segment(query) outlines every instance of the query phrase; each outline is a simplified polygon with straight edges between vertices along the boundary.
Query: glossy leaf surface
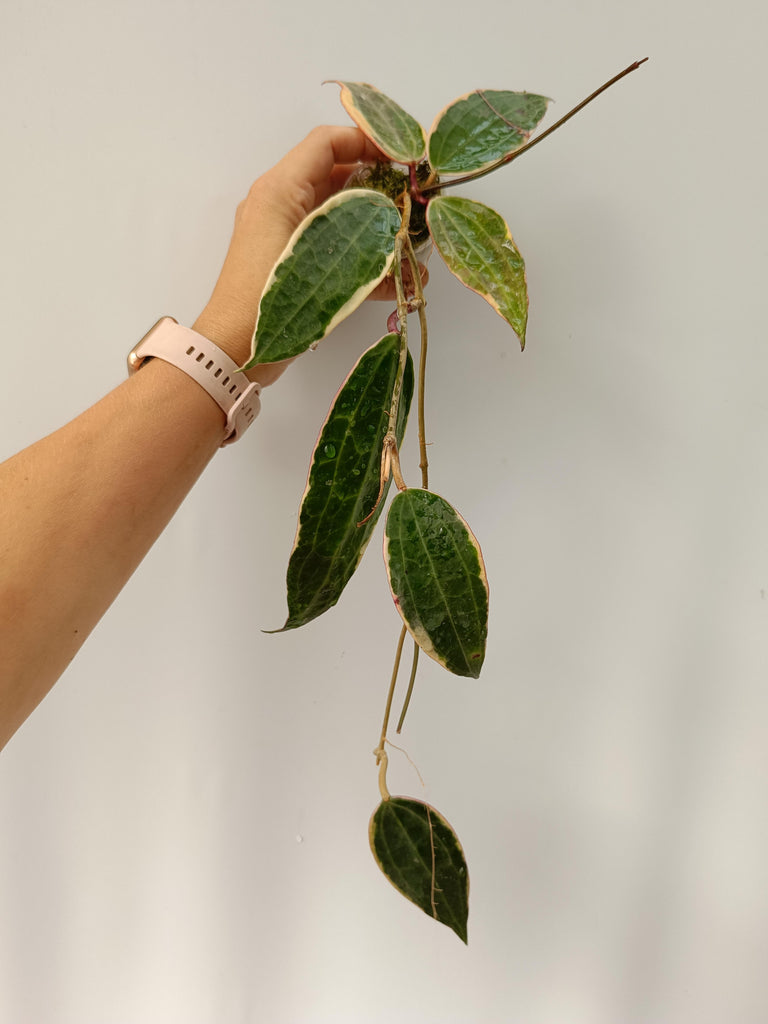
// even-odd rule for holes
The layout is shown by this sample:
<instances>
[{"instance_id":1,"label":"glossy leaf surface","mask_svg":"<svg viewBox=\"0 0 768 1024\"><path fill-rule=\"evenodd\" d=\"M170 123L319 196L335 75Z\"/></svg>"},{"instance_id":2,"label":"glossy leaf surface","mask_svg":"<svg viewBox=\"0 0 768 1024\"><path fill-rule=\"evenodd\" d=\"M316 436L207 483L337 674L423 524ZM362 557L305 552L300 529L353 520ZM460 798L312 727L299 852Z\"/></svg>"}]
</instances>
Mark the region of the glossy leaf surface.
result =
<instances>
[{"instance_id":1,"label":"glossy leaf surface","mask_svg":"<svg viewBox=\"0 0 768 1024\"><path fill-rule=\"evenodd\" d=\"M452 273L464 284L481 295L516 332L524 349L528 309L528 300L524 261L517 248L504 220L497 212L482 204L462 197L438 196L431 200L427 209L427 221L436 248Z\"/></svg>"},{"instance_id":2,"label":"glossy leaf surface","mask_svg":"<svg viewBox=\"0 0 768 1024\"><path fill-rule=\"evenodd\" d=\"M361 559L382 508L363 526L356 526L373 508L379 491L382 442L387 429L390 405L399 363L400 335L388 334L363 354L340 389L324 423L313 454L306 488L299 513L299 525L287 572L288 618L283 629L294 628L305 624L335 605ZM396 431L398 442L402 441L413 389L413 365L408 354L402 389Z\"/></svg>"},{"instance_id":3,"label":"glossy leaf surface","mask_svg":"<svg viewBox=\"0 0 768 1024\"><path fill-rule=\"evenodd\" d=\"M340 81L336 80L342 89L340 98L343 106L361 130L383 153L396 162L406 164L418 162L424 158L426 143L425 134L420 124L400 106L379 90L367 83Z\"/></svg>"},{"instance_id":4,"label":"glossy leaf surface","mask_svg":"<svg viewBox=\"0 0 768 1024\"><path fill-rule=\"evenodd\" d=\"M503 157L512 153L526 143L532 131L544 116L549 99L532 93L495 90L477 90L454 101L436 119L430 133L428 145L429 162L433 169L439 174L464 174L484 169Z\"/></svg>"},{"instance_id":5,"label":"glossy leaf surface","mask_svg":"<svg viewBox=\"0 0 768 1024\"><path fill-rule=\"evenodd\" d=\"M478 678L485 654L488 617L488 586L479 544L463 519L442 497L427 490L409 488L397 494L391 503L386 522L384 552L393 598L406 626L420 648L454 674Z\"/></svg>"},{"instance_id":6,"label":"glossy leaf surface","mask_svg":"<svg viewBox=\"0 0 768 1024\"><path fill-rule=\"evenodd\" d=\"M435 809L424 803L401 797L393 797L382 802L372 816L369 826L369 838L372 851L381 870L400 893L419 907L429 916L451 928L463 942L467 944L469 877L463 850L451 826Z\"/></svg>"},{"instance_id":7,"label":"glossy leaf surface","mask_svg":"<svg viewBox=\"0 0 768 1024\"><path fill-rule=\"evenodd\" d=\"M393 202L381 193L364 189L351 189L334 195L304 220L292 237L271 274L261 300L252 345L252 354L245 367L282 360L302 353L323 338L361 303L387 274L393 262L395 238L400 225L400 216Z\"/></svg>"}]
</instances>

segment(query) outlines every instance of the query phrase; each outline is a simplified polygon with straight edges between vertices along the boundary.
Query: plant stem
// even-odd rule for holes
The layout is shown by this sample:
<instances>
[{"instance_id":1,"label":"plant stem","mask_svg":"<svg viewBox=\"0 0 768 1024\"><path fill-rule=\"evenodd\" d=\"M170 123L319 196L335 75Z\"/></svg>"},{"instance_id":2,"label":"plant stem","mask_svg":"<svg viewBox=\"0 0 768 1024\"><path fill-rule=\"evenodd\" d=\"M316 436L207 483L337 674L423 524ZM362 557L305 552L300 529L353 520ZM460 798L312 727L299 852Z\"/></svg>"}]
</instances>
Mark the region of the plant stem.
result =
<instances>
[{"instance_id":1,"label":"plant stem","mask_svg":"<svg viewBox=\"0 0 768 1024\"><path fill-rule=\"evenodd\" d=\"M409 195L406 191L403 195L402 221L395 240L394 259L394 273L396 289L399 330L401 340L400 353L400 362L390 408L387 435L396 438L396 424L408 350L407 324L408 306L402 276L402 259L409 243L409 235L411 203Z\"/></svg>"},{"instance_id":2,"label":"plant stem","mask_svg":"<svg viewBox=\"0 0 768 1024\"><path fill-rule=\"evenodd\" d=\"M402 651L407 629L403 626L400 634L395 657L379 743L373 752L376 758L376 764L380 767L379 778L379 787L383 800L389 799L389 793L386 786L386 770L388 761L385 746L395 688L401 660Z\"/></svg>"},{"instance_id":3,"label":"plant stem","mask_svg":"<svg viewBox=\"0 0 768 1024\"><path fill-rule=\"evenodd\" d=\"M397 646L386 707L382 727L379 745L375 754L384 749L384 744L386 740L392 703L401 659L403 645L407 631L406 627L403 625Z\"/></svg>"},{"instance_id":4,"label":"plant stem","mask_svg":"<svg viewBox=\"0 0 768 1024\"><path fill-rule=\"evenodd\" d=\"M398 320L400 340L400 360L389 413L388 428L383 442L382 457L382 466L388 465L391 469L392 474L399 491L406 489L400 466L396 429L400 401L408 354L408 336L407 327L408 305L403 282L402 269L403 254L410 243L409 235L411 204L410 197L406 191L402 196L403 202L402 221L395 240L394 259L394 274L396 289ZM385 484L389 474L382 469L382 483Z\"/></svg>"},{"instance_id":5,"label":"plant stem","mask_svg":"<svg viewBox=\"0 0 768 1024\"><path fill-rule=\"evenodd\" d=\"M419 659L419 648L414 640L413 649L413 655L411 671L407 690L396 731L399 735L400 734L410 702L414 687Z\"/></svg>"},{"instance_id":6,"label":"plant stem","mask_svg":"<svg viewBox=\"0 0 768 1024\"><path fill-rule=\"evenodd\" d=\"M410 242L409 233L411 204L409 196L406 191L403 195L403 209L401 223L395 239L394 258L394 275L396 288L398 331L400 338L399 366L393 390L388 419L387 431L382 441L382 445L379 493L371 510L366 517L356 524L359 528L372 518L380 503L391 474L399 491L407 489L401 470L396 430L397 420L408 352L407 318L408 306L402 276L402 264L403 254Z\"/></svg>"},{"instance_id":7,"label":"plant stem","mask_svg":"<svg viewBox=\"0 0 768 1024\"><path fill-rule=\"evenodd\" d=\"M387 481L390 467L398 489L403 490L406 486L401 474L396 434L396 427L399 405L408 353L407 334L407 324L408 306L403 283L402 270L403 253L410 244L409 234L411 202L408 194L404 192L402 222L395 241L394 271L396 288L399 329L401 343L398 376L394 386L389 415L388 429L384 439L382 451L382 485ZM390 796L386 782L388 759L385 748L393 699L407 628L403 624L398 642L379 743L374 752L379 770L379 788L383 800L388 800Z\"/></svg>"},{"instance_id":8,"label":"plant stem","mask_svg":"<svg viewBox=\"0 0 768 1024\"><path fill-rule=\"evenodd\" d=\"M383 747L377 754L377 763L379 767L378 783L381 797L384 802L388 800L392 797L387 786L386 776L388 765L388 756Z\"/></svg>"},{"instance_id":9,"label":"plant stem","mask_svg":"<svg viewBox=\"0 0 768 1024\"><path fill-rule=\"evenodd\" d=\"M414 293L420 321L420 352L418 386L418 433L422 487L428 490L429 483L425 420L425 381L428 338L426 312L426 302L424 298L420 275L412 244L409 237L406 253L414 282ZM414 689L419 657L419 648L414 640L411 674L406 694L396 730L398 734L401 732Z\"/></svg>"},{"instance_id":10,"label":"plant stem","mask_svg":"<svg viewBox=\"0 0 768 1024\"><path fill-rule=\"evenodd\" d=\"M420 351L417 410L418 414L418 435L420 454L420 466L422 477L422 486L425 490L429 487L425 419L425 379L428 344L428 335L426 313L426 307L418 264L409 237L406 253L414 282L414 295L418 311L420 326Z\"/></svg>"},{"instance_id":11,"label":"plant stem","mask_svg":"<svg viewBox=\"0 0 768 1024\"><path fill-rule=\"evenodd\" d=\"M428 460L426 446L425 411L425 380L428 337L424 298L420 272L409 233L411 202L407 193L403 198L403 211L402 222L395 244L395 276L398 316L402 343L400 368L389 416L389 424L383 447L382 466L386 465L386 477L390 467L398 489L406 489L401 474L395 432L395 425L407 354L407 326L408 304L402 277L402 257L405 252L413 281L414 303L418 311L420 324L420 351L418 393L418 431L422 488L428 488ZM407 628L403 626L400 634L379 746L374 752L379 766L379 786L383 799L389 798L386 782L387 755L384 748L395 687ZM413 692L419 659L419 648L414 640L411 672L406 695L396 730L400 734ZM383 469L382 482L385 474Z\"/></svg>"},{"instance_id":12,"label":"plant stem","mask_svg":"<svg viewBox=\"0 0 768 1024\"><path fill-rule=\"evenodd\" d=\"M485 169L448 180L441 180L439 184L428 185L421 189L421 196L426 195L438 189L442 190L448 188L478 179L511 162L540 142L564 124L577 113L598 96L627 75L638 68L650 58L644 58L630 65L601 86L544 132L523 146L511 153L504 156Z\"/></svg>"}]
</instances>

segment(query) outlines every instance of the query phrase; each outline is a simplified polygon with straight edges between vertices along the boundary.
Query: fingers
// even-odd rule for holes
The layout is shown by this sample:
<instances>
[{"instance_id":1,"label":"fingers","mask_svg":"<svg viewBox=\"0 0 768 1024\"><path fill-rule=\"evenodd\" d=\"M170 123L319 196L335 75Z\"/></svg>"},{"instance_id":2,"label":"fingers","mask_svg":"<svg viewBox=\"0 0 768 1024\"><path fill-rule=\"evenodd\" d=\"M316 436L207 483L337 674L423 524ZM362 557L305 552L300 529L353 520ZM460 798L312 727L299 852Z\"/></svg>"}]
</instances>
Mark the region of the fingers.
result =
<instances>
[{"instance_id":1,"label":"fingers","mask_svg":"<svg viewBox=\"0 0 768 1024\"><path fill-rule=\"evenodd\" d=\"M388 276L380 283L368 297L368 301L377 301L396 302L397 300L394 278Z\"/></svg>"},{"instance_id":2,"label":"fingers","mask_svg":"<svg viewBox=\"0 0 768 1024\"><path fill-rule=\"evenodd\" d=\"M333 126L324 126L314 130L322 135L325 134L332 151L334 164L349 164L361 161L371 161L385 158L381 152L363 133L359 128L353 127L349 128Z\"/></svg>"},{"instance_id":3,"label":"fingers","mask_svg":"<svg viewBox=\"0 0 768 1024\"><path fill-rule=\"evenodd\" d=\"M336 165L333 169L328 179L323 183L315 186L315 191L316 205L319 205L332 195L344 188L352 175L361 168L361 162L351 164L346 164Z\"/></svg>"},{"instance_id":4,"label":"fingers","mask_svg":"<svg viewBox=\"0 0 768 1024\"><path fill-rule=\"evenodd\" d=\"M390 274L377 286L372 293L368 296L369 300L396 302L397 298L394 277ZM419 264L422 288L428 283L429 277L429 273L428 269L425 265ZM408 293L411 290L406 289Z\"/></svg>"},{"instance_id":5,"label":"fingers","mask_svg":"<svg viewBox=\"0 0 768 1024\"><path fill-rule=\"evenodd\" d=\"M350 165L363 161L372 161L383 158L383 154L375 147L359 129L354 127L321 126L312 130L281 162L286 164L294 180L303 181L315 187L323 186L331 176L336 165Z\"/></svg>"},{"instance_id":6,"label":"fingers","mask_svg":"<svg viewBox=\"0 0 768 1024\"><path fill-rule=\"evenodd\" d=\"M360 171L361 167L371 165L358 162L353 164L349 164L337 165L332 172L330 182L332 192L338 191L344 187L352 175Z\"/></svg>"},{"instance_id":7,"label":"fingers","mask_svg":"<svg viewBox=\"0 0 768 1024\"><path fill-rule=\"evenodd\" d=\"M284 184L291 185L310 190L314 201L309 207L317 206L342 187L358 163L385 159L383 155L357 127L319 126L314 129L277 165Z\"/></svg>"},{"instance_id":8,"label":"fingers","mask_svg":"<svg viewBox=\"0 0 768 1024\"><path fill-rule=\"evenodd\" d=\"M384 158L380 152L357 127L322 126L315 129L268 171L253 183L247 196L238 207L234 231L227 255L213 294L200 321L206 327L200 330L231 353L238 363L244 362L250 350L250 341L261 295L274 265L293 231L314 208L343 186L359 163Z\"/></svg>"}]
</instances>

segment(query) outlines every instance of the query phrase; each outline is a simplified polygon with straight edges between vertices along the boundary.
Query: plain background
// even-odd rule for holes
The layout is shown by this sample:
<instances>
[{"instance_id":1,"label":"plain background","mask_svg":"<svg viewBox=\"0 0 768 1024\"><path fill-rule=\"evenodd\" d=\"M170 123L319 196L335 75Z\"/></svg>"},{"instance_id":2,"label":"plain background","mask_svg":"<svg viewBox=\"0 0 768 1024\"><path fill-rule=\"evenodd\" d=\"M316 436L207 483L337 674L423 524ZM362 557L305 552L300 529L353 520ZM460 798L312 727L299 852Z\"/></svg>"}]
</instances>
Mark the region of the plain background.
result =
<instances>
[{"instance_id":1,"label":"plain background","mask_svg":"<svg viewBox=\"0 0 768 1024\"><path fill-rule=\"evenodd\" d=\"M4 1024L390 1024L762 1024L768 1017L768 541L764 9L763 3L495 1L436 5L138 0L130 3L5 0L0 18L2 455L8 455L82 410L123 378L125 353L162 313L191 324L210 293L228 242L234 209L252 181L318 122L348 123L329 78L372 81L427 125L442 106L473 87L525 89L555 97L546 125L635 58L652 60L520 162L463 190L502 211L527 262L532 311L525 354L501 320L432 258L428 297L432 332L428 410L432 484L464 514L483 545L491 587L490 649L480 681L459 680L425 663L401 742L425 781L393 750L390 788L434 803L459 832L472 875L469 948L396 895L377 870L367 847L367 821L378 800L373 756L399 622L387 592L377 539L337 608L300 632L267 636L285 617L284 576L309 454L332 395L359 353L383 333L387 309L369 303L265 394L260 421L236 448L223 450L63 679L0 757L0 1021Z\"/></svg>"}]
</instances>

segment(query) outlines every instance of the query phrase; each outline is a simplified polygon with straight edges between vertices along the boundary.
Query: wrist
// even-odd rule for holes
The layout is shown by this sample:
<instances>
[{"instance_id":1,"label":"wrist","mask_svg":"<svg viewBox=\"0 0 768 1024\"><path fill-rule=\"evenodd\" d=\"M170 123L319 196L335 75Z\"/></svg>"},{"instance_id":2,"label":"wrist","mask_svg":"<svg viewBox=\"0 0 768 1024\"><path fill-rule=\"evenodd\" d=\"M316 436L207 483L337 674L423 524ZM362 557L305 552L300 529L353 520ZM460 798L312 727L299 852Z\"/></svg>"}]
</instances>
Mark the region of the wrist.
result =
<instances>
[{"instance_id":1,"label":"wrist","mask_svg":"<svg viewBox=\"0 0 768 1024\"><path fill-rule=\"evenodd\" d=\"M235 312L225 317L219 315L211 302L202 312L191 328L207 338L229 355L239 367L244 365L250 357L252 344L253 326L248 315ZM264 388L274 383L297 356L290 359L278 362L258 365L245 372L250 381L258 381Z\"/></svg>"},{"instance_id":2,"label":"wrist","mask_svg":"<svg viewBox=\"0 0 768 1024\"><path fill-rule=\"evenodd\" d=\"M209 304L201 313L192 326L193 330L211 341L224 352L241 368L250 358L253 326L245 315L234 312L224 316L220 314Z\"/></svg>"},{"instance_id":3,"label":"wrist","mask_svg":"<svg viewBox=\"0 0 768 1024\"><path fill-rule=\"evenodd\" d=\"M223 443L228 444L238 439L256 417L260 409L259 395L262 385L248 379L228 353L199 332L182 326L172 317L166 316L160 319L130 352L127 359L129 375L134 375L148 360L159 359L180 370L212 398L226 417L226 433Z\"/></svg>"}]
</instances>

